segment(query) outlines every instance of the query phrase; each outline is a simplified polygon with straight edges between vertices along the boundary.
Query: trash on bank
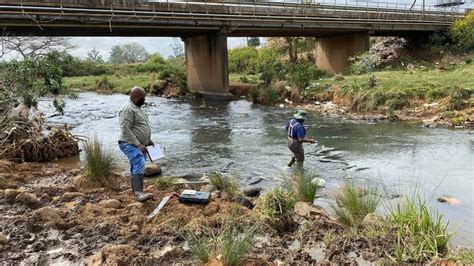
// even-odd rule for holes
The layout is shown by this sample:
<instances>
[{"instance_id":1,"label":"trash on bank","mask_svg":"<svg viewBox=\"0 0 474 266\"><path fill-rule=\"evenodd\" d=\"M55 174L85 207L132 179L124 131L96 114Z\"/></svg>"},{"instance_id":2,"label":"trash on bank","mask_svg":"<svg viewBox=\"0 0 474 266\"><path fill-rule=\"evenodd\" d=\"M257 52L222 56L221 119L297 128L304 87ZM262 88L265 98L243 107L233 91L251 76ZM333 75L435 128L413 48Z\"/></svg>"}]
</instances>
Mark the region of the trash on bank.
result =
<instances>
[{"instance_id":1,"label":"trash on bank","mask_svg":"<svg viewBox=\"0 0 474 266\"><path fill-rule=\"evenodd\" d=\"M208 192L204 192L193 190L184 190L179 197L179 202L183 203L196 204L208 204L212 195Z\"/></svg>"}]
</instances>

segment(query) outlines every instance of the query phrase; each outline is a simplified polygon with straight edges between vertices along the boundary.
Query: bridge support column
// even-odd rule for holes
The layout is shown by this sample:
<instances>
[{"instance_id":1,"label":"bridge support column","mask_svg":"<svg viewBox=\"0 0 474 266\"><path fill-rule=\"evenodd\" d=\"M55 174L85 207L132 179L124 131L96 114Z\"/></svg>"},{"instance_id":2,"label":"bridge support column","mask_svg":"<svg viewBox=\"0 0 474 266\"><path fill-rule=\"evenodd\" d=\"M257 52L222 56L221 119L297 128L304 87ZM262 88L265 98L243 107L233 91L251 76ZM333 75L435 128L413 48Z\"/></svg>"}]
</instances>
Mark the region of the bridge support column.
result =
<instances>
[{"instance_id":1,"label":"bridge support column","mask_svg":"<svg viewBox=\"0 0 474 266\"><path fill-rule=\"evenodd\" d=\"M359 33L355 34L345 35L339 36L318 38L316 44L315 50L316 58L316 65L321 69L333 74L342 73L349 66L350 62L348 61L349 57L369 50L370 39L368 33Z\"/></svg>"},{"instance_id":2,"label":"bridge support column","mask_svg":"<svg viewBox=\"0 0 474 266\"><path fill-rule=\"evenodd\" d=\"M186 67L187 85L190 92L195 93L206 98L212 98L225 100L229 100L233 98L229 90L228 67L227 38L224 33L220 32L219 33L210 35L202 35L183 38L185 45Z\"/></svg>"}]
</instances>

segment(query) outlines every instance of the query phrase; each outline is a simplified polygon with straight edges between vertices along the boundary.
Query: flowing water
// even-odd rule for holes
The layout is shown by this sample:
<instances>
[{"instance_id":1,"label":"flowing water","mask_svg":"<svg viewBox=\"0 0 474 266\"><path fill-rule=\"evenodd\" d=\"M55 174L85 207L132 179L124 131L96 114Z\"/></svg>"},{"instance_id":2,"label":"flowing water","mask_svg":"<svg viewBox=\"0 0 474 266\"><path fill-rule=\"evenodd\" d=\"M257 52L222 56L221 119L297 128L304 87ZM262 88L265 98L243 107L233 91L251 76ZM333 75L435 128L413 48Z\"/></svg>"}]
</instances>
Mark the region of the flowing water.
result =
<instances>
[{"instance_id":1,"label":"flowing water","mask_svg":"<svg viewBox=\"0 0 474 266\"><path fill-rule=\"evenodd\" d=\"M318 141L317 145L305 145L306 154L305 169L316 171L326 180L328 188L335 188L340 181L347 178L369 180L386 191L389 196L406 193L417 189L430 200L432 206L443 213L446 220L450 220L450 229L458 232L453 244L474 245L474 132L439 128L427 129L416 123L388 122L368 123L309 115L306 124L308 136L314 136ZM215 102L182 100L148 97L146 109L152 128L152 139L165 148L166 158L160 161L164 175L200 174L218 170L231 174L237 174L242 185L261 180L259 185L267 188L281 184L284 177L291 172L286 166L291 154L286 146L286 134L283 127L292 114L292 109L252 105L249 101ZM90 137L96 135L117 154L118 160L125 171L128 167L128 162L118 149L117 138L119 133L117 112L128 97L123 95L105 95L93 93L81 93L76 101L68 101L65 116L53 116L54 109L50 100L43 100L39 106L45 111L48 123L66 123L74 126L72 133ZM437 202L436 198L443 195L455 197L461 201L461 205L455 206ZM74 164L78 162L77 158L73 159Z\"/></svg>"}]
</instances>

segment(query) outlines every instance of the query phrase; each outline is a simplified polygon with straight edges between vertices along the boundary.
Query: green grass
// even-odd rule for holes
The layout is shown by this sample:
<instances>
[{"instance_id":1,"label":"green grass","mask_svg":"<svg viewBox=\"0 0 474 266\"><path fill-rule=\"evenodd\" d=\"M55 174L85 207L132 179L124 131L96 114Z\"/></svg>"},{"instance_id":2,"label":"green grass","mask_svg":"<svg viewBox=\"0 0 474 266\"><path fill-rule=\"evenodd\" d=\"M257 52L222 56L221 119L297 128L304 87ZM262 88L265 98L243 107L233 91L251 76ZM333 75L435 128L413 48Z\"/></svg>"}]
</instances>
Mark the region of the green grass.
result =
<instances>
[{"instance_id":1,"label":"green grass","mask_svg":"<svg viewBox=\"0 0 474 266\"><path fill-rule=\"evenodd\" d=\"M233 73L230 73L229 76L229 80L230 84L244 83L249 84L257 84L259 81L259 75L249 75Z\"/></svg>"},{"instance_id":2,"label":"green grass","mask_svg":"<svg viewBox=\"0 0 474 266\"><path fill-rule=\"evenodd\" d=\"M464 249L455 250L453 255L449 257L455 260L457 264L468 265L473 265L474 263L474 249L472 248L462 248Z\"/></svg>"},{"instance_id":3,"label":"green grass","mask_svg":"<svg viewBox=\"0 0 474 266\"><path fill-rule=\"evenodd\" d=\"M83 146L84 153L84 166L85 174L90 180L95 181L105 181L117 168L117 166L112 151L104 148L101 142L95 137L86 141Z\"/></svg>"},{"instance_id":4,"label":"green grass","mask_svg":"<svg viewBox=\"0 0 474 266\"><path fill-rule=\"evenodd\" d=\"M296 203L296 195L292 192L283 190L279 188L275 188L264 195L258 203L257 208L267 219L276 221L280 220L283 221L288 219L293 216L294 207Z\"/></svg>"},{"instance_id":5,"label":"green grass","mask_svg":"<svg viewBox=\"0 0 474 266\"><path fill-rule=\"evenodd\" d=\"M217 189L227 193L230 198L234 197L240 193L240 189L239 186L236 181L235 178L231 177L226 177L219 172L212 172L209 177L210 183L216 187Z\"/></svg>"},{"instance_id":6,"label":"green grass","mask_svg":"<svg viewBox=\"0 0 474 266\"><path fill-rule=\"evenodd\" d=\"M418 70L413 72L405 70L384 70L374 72L378 84L373 88L369 87L370 76L367 74L345 76L345 80L335 80L330 78L314 81L318 85L304 93L308 96L316 98L333 85L337 85L340 89L336 94L351 101L353 110L366 111L372 111L384 108L392 108L396 110L408 106L415 100L420 99L426 101L435 101L450 95L450 93L458 88L470 89L470 95L467 100L472 106L474 94L474 79L471 78L474 74L474 64L464 64L449 67L446 71L441 71L436 69Z\"/></svg>"},{"instance_id":7,"label":"green grass","mask_svg":"<svg viewBox=\"0 0 474 266\"><path fill-rule=\"evenodd\" d=\"M317 177L317 175L313 173L306 171L300 170L296 170L292 175L290 179L291 186L294 192L301 201L309 202L313 202L319 187L316 183L313 182L313 179Z\"/></svg>"},{"instance_id":8,"label":"green grass","mask_svg":"<svg viewBox=\"0 0 474 266\"><path fill-rule=\"evenodd\" d=\"M390 211L389 220L392 226L397 227L397 242L394 253L394 257L396 261L421 262L430 261L446 254L448 250L448 245L451 238L452 234L447 231L447 225L442 222L443 215L438 212L432 213L427 204L419 195L412 197L404 197L403 201L396 204Z\"/></svg>"},{"instance_id":9,"label":"green grass","mask_svg":"<svg viewBox=\"0 0 474 266\"><path fill-rule=\"evenodd\" d=\"M133 86L146 87L157 79L157 74L145 73L141 73L139 74L116 75L94 76L72 77L68 77L64 78L65 86L71 89L88 90L95 90L98 82L105 77L108 81L112 88L112 92L117 93L128 94Z\"/></svg>"},{"instance_id":10,"label":"green grass","mask_svg":"<svg viewBox=\"0 0 474 266\"><path fill-rule=\"evenodd\" d=\"M240 265L246 254L252 247L253 236L254 236L257 227L242 227L235 223L228 224L224 224L222 228L215 229L214 234L212 229L208 228L204 228L203 233L198 236L192 232L188 231L184 237L195 259L196 260L204 264L205 264L211 261L221 254L221 261L224 266L235 266Z\"/></svg>"},{"instance_id":11,"label":"green grass","mask_svg":"<svg viewBox=\"0 0 474 266\"><path fill-rule=\"evenodd\" d=\"M175 185L175 178L171 177L158 177L155 182L154 184L157 189L164 189L172 187Z\"/></svg>"},{"instance_id":12,"label":"green grass","mask_svg":"<svg viewBox=\"0 0 474 266\"><path fill-rule=\"evenodd\" d=\"M360 225L367 214L375 212L380 202L380 197L376 188L357 184L350 182L344 182L341 186L335 198L336 202L332 207L333 212L338 221L344 225L350 227L357 227Z\"/></svg>"}]
</instances>

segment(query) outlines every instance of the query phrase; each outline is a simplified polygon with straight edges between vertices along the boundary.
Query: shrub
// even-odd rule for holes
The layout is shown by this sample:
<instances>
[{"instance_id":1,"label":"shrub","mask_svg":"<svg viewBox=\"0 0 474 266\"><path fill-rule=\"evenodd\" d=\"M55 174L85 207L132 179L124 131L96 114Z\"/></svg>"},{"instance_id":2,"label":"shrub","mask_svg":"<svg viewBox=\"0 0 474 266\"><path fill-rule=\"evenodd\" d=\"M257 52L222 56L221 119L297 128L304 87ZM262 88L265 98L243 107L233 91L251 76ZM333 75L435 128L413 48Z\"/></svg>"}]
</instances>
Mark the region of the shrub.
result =
<instances>
[{"instance_id":1,"label":"shrub","mask_svg":"<svg viewBox=\"0 0 474 266\"><path fill-rule=\"evenodd\" d=\"M258 53L256 47L242 47L238 48L230 49L228 53L229 71L233 73L237 73L254 74L256 70L255 62Z\"/></svg>"},{"instance_id":2,"label":"shrub","mask_svg":"<svg viewBox=\"0 0 474 266\"><path fill-rule=\"evenodd\" d=\"M291 177L291 186L294 192L301 201L313 202L317 191L320 187L313 181L317 176L317 175L300 170L296 170Z\"/></svg>"},{"instance_id":3,"label":"shrub","mask_svg":"<svg viewBox=\"0 0 474 266\"><path fill-rule=\"evenodd\" d=\"M467 51L473 49L474 49L474 11L470 11L466 16L455 21L452 25L450 32L453 39L457 42L459 46Z\"/></svg>"},{"instance_id":4,"label":"shrub","mask_svg":"<svg viewBox=\"0 0 474 266\"><path fill-rule=\"evenodd\" d=\"M226 192L229 196L231 198L239 194L240 190L238 185L234 178L230 177L224 177L221 173L217 172L215 172L210 174L209 178L212 185L216 186L217 189Z\"/></svg>"},{"instance_id":5,"label":"shrub","mask_svg":"<svg viewBox=\"0 0 474 266\"><path fill-rule=\"evenodd\" d=\"M449 96L449 101L447 107L446 105L446 110L448 111L461 110L469 105L469 100L472 94L473 94L473 90L468 88L464 88L459 86L456 86L450 91Z\"/></svg>"},{"instance_id":6,"label":"shrub","mask_svg":"<svg viewBox=\"0 0 474 266\"><path fill-rule=\"evenodd\" d=\"M371 187L360 185L350 182L342 183L340 190L335 196L336 204L332 204L332 209L335 216L343 225L351 227L358 227L362 222L366 215L375 211L380 201L380 196L378 195L378 191L375 187Z\"/></svg>"},{"instance_id":7,"label":"shrub","mask_svg":"<svg viewBox=\"0 0 474 266\"><path fill-rule=\"evenodd\" d=\"M325 72L321 70L320 70L313 64L295 64L297 65L293 65L290 69L289 78L290 83L297 87L297 88L302 89L307 88L311 80L318 79L324 76Z\"/></svg>"},{"instance_id":8,"label":"shrub","mask_svg":"<svg viewBox=\"0 0 474 266\"><path fill-rule=\"evenodd\" d=\"M437 212L433 215L430 212L426 203L418 195L413 198L404 197L404 202L397 203L395 207L390 209L390 224L398 228L397 235L397 242L394 253L395 257L398 261L410 261L418 262L429 261L447 252L449 242L452 236L447 230L447 226L442 221L442 215Z\"/></svg>"},{"instance_id":9,"label":"shrub","mask_svg":"<svg viewBox=\"0 0 474 266\"><path fill-rule=\"evenodd\" d=\"M258 87L258 88L251 91L250 95L253 103L269 104L273 104L279 102L281 98L276 89L269 85L262 85Z\"/></svg>"},{"instance_id":10,"label":"shrub","mask_svg":"<svg viewBox=\"0 0 474 266\"><path fill-rule=\"evenodd\" d=\"M113 154L109 149L105 149L99 140L95 137L91 140L87 140L83 147L84 153L84 165L85 175L93 181L103 181L109 177L117 168Z\"/></svg>"}]
</instances>

